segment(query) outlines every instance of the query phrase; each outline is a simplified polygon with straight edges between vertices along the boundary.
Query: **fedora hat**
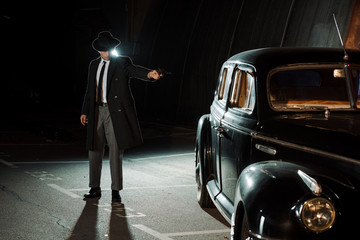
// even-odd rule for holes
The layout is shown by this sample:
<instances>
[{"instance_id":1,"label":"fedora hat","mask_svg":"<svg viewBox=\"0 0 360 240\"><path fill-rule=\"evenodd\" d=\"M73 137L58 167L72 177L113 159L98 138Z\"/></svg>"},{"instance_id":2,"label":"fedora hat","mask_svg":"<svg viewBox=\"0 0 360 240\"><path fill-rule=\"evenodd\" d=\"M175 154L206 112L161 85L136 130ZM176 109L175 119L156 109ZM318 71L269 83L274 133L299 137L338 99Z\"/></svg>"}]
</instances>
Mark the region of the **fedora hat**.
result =
<instances>
[{"instance_id":1,"label":"fedora hat","mask_svg":"<svg viewBox=\"0 0 360 240\"><path fill-rule=\"evenodd\" d=\"M98 36L92 43L93 48L98 51L108 51L114 48L120 44L122 42L116 38L114 38L112 34L108 31L103 31L99 33Z\"/></svg>"}]
</instances>

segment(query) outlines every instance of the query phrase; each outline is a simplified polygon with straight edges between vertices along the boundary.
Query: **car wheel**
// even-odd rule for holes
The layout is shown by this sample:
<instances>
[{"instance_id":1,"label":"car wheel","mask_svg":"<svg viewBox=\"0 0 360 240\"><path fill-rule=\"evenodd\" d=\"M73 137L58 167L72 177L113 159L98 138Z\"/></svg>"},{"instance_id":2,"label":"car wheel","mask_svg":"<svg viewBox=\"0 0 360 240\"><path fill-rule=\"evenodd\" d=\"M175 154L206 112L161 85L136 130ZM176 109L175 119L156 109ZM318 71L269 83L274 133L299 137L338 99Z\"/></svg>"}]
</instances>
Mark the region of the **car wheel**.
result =
<instances>
[{"instance_id":1,"label":"car wheel","mask_svg":"<svg viewBox=\"0 0 360 240\"><path fill-rule=\"evenodd\" d=\"M247 218L246 214L244 214L242 222L241 233L241 238L239 239L243 240L247 240L249 236L249 227Z\"/></svg>"},{"instance_id":2,"label":"car wheel","mask_svg":"<svg viewBox=\"0 0 360 240\"><path fill-rule=\"evenodd\" d=\"M197 193L197 200L199 204L202 208L207 208L214 207L213 203L208 193L205 185L201 183L202 173L200 165L200 154L198 149L197 147L196 156L196 173Z\"/></svg>"}]
</instances>

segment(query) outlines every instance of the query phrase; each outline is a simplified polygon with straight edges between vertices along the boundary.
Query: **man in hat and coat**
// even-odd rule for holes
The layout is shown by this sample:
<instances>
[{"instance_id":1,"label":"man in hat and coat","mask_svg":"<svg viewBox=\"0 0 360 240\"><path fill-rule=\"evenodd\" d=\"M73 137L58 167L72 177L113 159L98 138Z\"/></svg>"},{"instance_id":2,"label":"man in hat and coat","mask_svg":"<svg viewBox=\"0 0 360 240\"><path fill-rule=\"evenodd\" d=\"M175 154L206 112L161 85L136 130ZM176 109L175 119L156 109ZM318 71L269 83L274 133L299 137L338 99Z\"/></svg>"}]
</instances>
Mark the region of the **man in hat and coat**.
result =
<instances>
[{"instance_id":1,"label":"man in hat and coat","mask_svg":"<svg viewBox=\"0 0 360 240\"><path fill-rule=\"evenodd\" d=\"M134 65L129 57L117 56L113 56L109 53L120 44L120 41L112 36L111 32L105 31L99 33L97 38L93 41L92 45L95 50L99 52L100 56L89 63L88 82L81 113L80 121L85 126L87 123L87 147L89 151L89 182L90 192L84 195L85 199L101 197L100 178L101 180L102 159L104 154L105 142L107 142L109 149L112 197L112 202L121 202L121 198L119 192L123 187L122 164L122 158L124 149L136 146L142 143L142 137L138 121L133 97L130 89L129 82L130 78L137 78L141 80L153 82L161 78L161 74L157 71Z\"/></svg>"}]
</instances>

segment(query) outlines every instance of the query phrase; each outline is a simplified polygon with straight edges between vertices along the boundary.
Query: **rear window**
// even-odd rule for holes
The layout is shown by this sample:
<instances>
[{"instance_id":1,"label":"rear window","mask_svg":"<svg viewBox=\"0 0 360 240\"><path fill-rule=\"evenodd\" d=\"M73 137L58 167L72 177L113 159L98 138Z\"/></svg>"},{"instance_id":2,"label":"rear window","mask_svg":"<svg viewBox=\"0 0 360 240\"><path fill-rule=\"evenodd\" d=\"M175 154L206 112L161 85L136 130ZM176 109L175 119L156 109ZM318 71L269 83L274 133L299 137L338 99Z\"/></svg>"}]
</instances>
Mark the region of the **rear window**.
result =
<instances>
[{"instance_id":1,"label":"rear window","mask_svg":"<svg viewBox=\"0 0 360 240\"><path fill-rule=\"evenodd\" d=\"M320 65L315 66L301 66L281 68L270 73L268 84L270 105L276 110L294 110L299 109L314 110L318 110L326 108L331 109L349 109L350 107L346 84L345 72L342 65ZM358 75L359 71L356 71L352 74Z\"/></svg>"}]
</instances>

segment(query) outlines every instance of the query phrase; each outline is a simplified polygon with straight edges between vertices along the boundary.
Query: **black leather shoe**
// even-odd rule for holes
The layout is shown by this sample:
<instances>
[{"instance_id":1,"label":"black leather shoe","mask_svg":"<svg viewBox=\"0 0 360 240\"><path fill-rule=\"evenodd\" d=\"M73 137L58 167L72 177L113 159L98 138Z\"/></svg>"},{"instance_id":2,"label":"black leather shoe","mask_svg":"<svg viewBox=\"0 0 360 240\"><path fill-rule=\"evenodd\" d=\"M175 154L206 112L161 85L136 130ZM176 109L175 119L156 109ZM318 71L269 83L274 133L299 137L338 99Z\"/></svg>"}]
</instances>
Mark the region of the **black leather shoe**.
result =
<instances>
[{"instance_id":1,"label":"black leather shoe","mask_svg":"<svg viewBox=\"0 0 360 240\"><path fill-rule=\"evenodd\" d=\"M119 191L116 190L112 190L112 202L121 202L121 198L119 192Z\"/></svg>"},{"instance_id":2,"label":"black leather shoe","mask_svg":"<svg viewBox=\"0 0 360 240\"><path fill-rule=\"evenodd\" d=\"M101 188L99 187L95 188L91 188L89 192L90 193L84 194L84 198L90 199L93 198L97 198L101 197Z\"/></svg>"}]
</instances>

